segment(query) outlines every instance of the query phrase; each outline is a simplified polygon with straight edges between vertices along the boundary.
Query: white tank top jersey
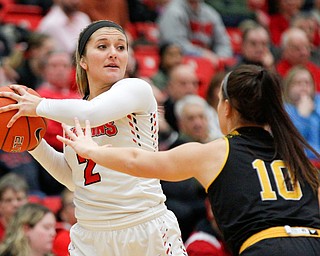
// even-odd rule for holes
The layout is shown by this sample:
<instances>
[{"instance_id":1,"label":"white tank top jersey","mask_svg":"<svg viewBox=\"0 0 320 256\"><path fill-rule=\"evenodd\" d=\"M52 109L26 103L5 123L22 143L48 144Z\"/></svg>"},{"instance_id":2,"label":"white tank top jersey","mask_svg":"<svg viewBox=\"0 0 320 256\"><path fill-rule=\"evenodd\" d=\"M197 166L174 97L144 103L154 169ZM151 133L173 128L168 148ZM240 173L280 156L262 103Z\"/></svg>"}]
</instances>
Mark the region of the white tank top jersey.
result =
<instances>
[{"instance_id":1,"label":"white tank top jersey","mask_svg":"<svg viewBox=\"0 0 320 256\"><path fill-rule=\"evenodd\" d=\"M74 190L74 200L76 207L76 216L79 224L97 226L109 223L112 227L112 220L116 223L122 218L128 218L135 213L139 213L163 203L165 199L159 180L138 178L96 165L93 161L80 158L69 146L64 148L64 154L55 151L43 140L34 151L30 152L52 176L71 190ZM158 123L157 104L150 85L142 79L134 78L127 78L119 81L112 86L110 90L106 91L90 101L69 99L63 100L43 99L36 109L38 115L74 126L74 117L78 118L83 126L86 119L91 121L93 139L100 145L110 144L114 147L135 147L150 151L158 151Z\"/></svg>"}]
</instances>

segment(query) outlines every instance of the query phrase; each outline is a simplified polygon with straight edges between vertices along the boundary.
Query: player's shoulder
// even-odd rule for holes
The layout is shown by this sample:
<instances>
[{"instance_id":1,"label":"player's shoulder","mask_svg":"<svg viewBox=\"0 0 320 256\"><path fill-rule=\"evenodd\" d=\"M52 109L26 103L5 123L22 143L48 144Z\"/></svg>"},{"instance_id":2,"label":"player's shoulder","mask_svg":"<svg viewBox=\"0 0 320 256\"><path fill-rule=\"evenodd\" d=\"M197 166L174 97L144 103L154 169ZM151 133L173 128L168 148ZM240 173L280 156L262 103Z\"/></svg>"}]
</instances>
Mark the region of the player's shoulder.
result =
<instances>
[{"instance_id":1,"label":"player's shoulder","mask_svg":"<svg viewBox=\"0 0 320 256\"><path fill-rule=\"evenodd\" d=\"M150 87L151 86L148 82L143 79L139 78L124 78L120 80L115 83L114 85L142 85Z\"/></svg>"},{"instance_id":2,"label":"player's shoulder","mask_svg":"<svg viewBox=\"0 0 320 256\"><path fill-rule=\"evenodd\" d=\"M120 80L113 85L113 87L123 87L128 91L133 90L137 92L138 91L144 92L151 91L152 91L152 89L151 84L144 80L145 79L137 78L125 78ZM130 89L131 88L133 89Z\"/></svg>"}]
</instances>

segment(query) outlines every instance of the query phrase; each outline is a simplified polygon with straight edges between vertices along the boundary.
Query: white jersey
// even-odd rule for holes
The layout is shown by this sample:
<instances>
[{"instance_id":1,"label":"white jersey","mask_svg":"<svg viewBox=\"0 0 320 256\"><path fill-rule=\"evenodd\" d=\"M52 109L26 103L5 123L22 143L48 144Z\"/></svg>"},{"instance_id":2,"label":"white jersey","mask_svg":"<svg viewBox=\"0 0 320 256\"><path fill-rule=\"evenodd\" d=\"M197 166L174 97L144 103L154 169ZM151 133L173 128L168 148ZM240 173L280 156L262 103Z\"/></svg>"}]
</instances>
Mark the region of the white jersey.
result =
<instances>
[{"instance_id":1,"label":"white jersey","mask_svg":"<svg viewBox=\"0 0 320 256\"><path fill-rule=\"evenodd\" d=\"M112 220L118 220L122 218L126 218L135 213L139 213L163 203L165 199L159 180L139 178L125 174L100 166L89 160L83 159L77 155L73 149L68 146L64 148L64 155L53 150L46 142L42 141L34 151L30 152L55 178L74 192L74 200L76 207L76 216L79 223L85 225L98 225L108 223L112 224ZM110 144L114 147L135 147L151 151L158 151L158 127L157 104L150 85L142 79L134 78L127 78L117 82L107 91L89 101L69 99L63 100L45 99L37 106L37 115L65 123L72 126L74 122L74 117L77 117L82 125L89 119L92 127L92 138L100 145Z\"/></svg>"}]
</instances>

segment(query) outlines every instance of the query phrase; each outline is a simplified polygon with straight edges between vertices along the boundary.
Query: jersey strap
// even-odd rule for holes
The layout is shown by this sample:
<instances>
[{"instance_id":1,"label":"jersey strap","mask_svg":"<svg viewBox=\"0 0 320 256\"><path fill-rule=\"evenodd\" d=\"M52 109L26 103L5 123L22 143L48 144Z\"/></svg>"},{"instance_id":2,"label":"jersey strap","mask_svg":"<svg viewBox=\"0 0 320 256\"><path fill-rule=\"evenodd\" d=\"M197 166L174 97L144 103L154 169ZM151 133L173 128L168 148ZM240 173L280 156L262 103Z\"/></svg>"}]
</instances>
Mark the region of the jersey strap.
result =
<instances>
[{"instance_id":1,"label":"jersey strap","mask_svg":"<svg viewBox=\"0 0 320 256\"><path fill-rule=\"evenodd\" d=\"M291 227L287 225L286 226L272 227L261 231L253 235L246 240L242 245L240 249L239 254L241 254L245 249L254 244L262 240L270 238L287 237L315 237L320 238L320 229L305 227Z\"/></svg>"}]
</instances>

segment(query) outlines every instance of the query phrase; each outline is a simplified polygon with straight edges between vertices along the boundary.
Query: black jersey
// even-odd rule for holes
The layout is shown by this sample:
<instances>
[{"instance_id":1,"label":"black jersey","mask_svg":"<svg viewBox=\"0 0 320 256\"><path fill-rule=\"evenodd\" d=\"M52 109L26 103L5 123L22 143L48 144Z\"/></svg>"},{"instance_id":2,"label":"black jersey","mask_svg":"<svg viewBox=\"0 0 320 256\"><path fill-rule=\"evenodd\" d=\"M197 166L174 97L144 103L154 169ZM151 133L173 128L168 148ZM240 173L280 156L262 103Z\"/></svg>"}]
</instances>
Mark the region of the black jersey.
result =
<instances>
[{"instance_id":1,"label":"black jersey","mask_svg":"<svg viewBox=\"0 0 320 256\"><path fill-rule=\"evenodd\" d=\"M208 193L215 217L220 228L228 245L237 256L240 247L245 240L254 234L260 231L271 227L288 225L293 226L320 228L319 206L317 196L306 182L297 184L295 187L287 179L290 175L285 167L283 162L275 152L273 137L268 132L261 128L255 127L244 127L226 136L229 146L226 161L224 166L219 174L208 188Z\"/></svg>"}]
</instances>

